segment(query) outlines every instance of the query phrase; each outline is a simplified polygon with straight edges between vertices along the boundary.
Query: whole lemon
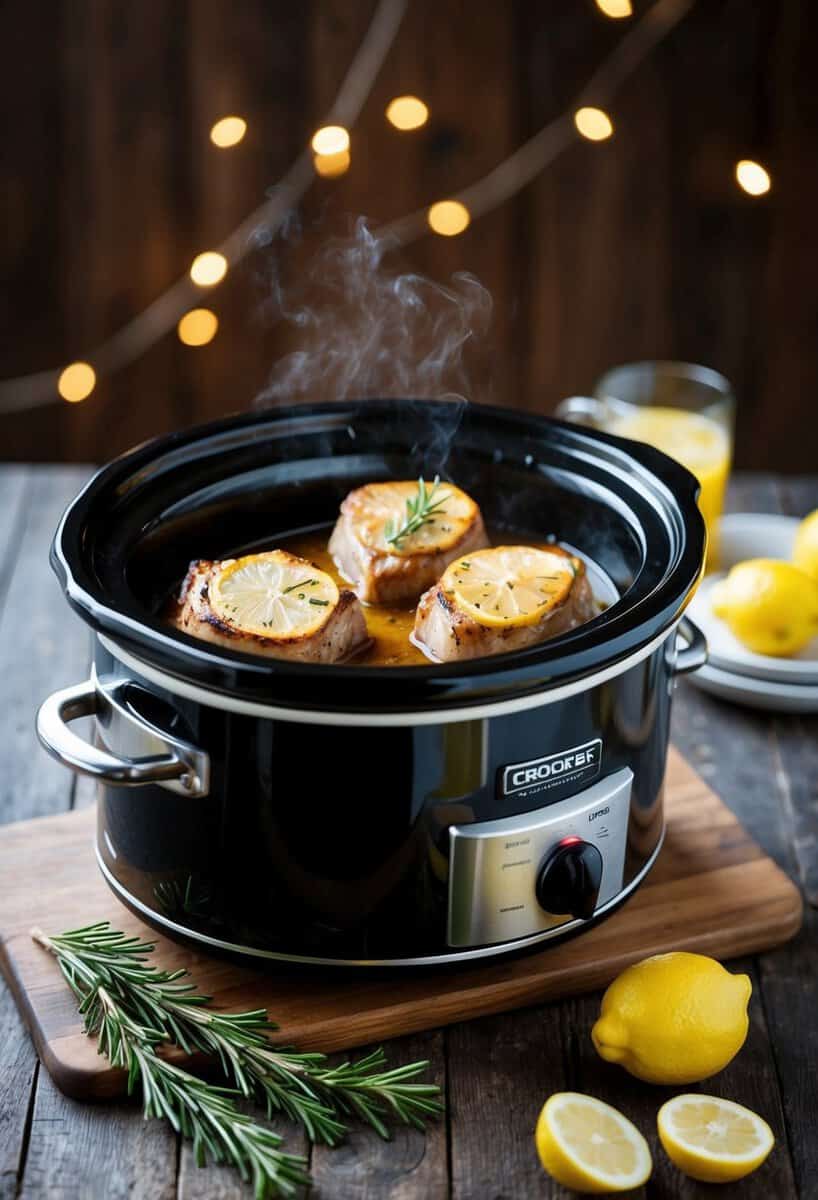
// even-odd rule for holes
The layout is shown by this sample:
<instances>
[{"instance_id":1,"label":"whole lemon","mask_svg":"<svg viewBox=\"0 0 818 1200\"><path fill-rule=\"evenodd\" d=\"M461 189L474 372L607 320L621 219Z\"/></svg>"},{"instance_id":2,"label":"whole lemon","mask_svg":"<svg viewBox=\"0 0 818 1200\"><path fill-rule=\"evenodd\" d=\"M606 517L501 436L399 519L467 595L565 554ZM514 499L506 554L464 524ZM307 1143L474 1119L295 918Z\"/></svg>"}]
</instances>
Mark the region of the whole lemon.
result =
<instances>
[{"instance_id":1,"label":"whole lemon","mask_svg":"<svg viewBox=\"0 0 818 1200\"><path fill-rule=\"evenodd\" d=\"M686 952L673 952L648 958L624 970L611 984L603 996L600 1016L592 1030L592 1039L600 1057L619 1064L639 1079L658 1084L686 1084L701 1081L724 1069L744 1043L748 1028L747 1007L752 988L748 975L733 975L713 958Z\"/></svg>"},{"instance_id":2,"label":"whole lemon","mask_svg":"<svg viewBox=\"0 0 818 1200\"><path fill-rule=\"evenodd\" d=\"M764 655L779 656L792 655L804 647L818 631L818 583L792 564L780 560L759 558L745 561L734 566L725 579L714 586L712 594L713 609L717 616L725 620L734 636L753 652Z\"/></svg>"},{"instance_id":3,"label":"whole lemon","mask_svg":"<svg viewBox=\"0 0 818 1200\"><path fill-rule=\"evenodd\" d=\"M818 582L818 508L801 521L796 534L793 552L793 563L801 570Z\"/></svg>"}]
</instances>

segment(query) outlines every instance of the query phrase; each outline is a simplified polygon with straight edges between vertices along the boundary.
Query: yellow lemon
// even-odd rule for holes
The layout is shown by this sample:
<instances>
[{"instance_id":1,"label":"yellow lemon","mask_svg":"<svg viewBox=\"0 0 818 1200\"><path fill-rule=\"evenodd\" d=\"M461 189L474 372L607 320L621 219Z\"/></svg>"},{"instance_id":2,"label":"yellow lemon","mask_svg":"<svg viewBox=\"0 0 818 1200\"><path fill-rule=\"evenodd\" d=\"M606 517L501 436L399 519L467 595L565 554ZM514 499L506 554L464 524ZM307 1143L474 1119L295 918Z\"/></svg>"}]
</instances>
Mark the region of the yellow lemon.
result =
<instances>
[{"instance_id":1,"label":"yellow lemon","mask_svg":"<svg viewBox=\"0 0 818 1200\"><path fill-rule=\"evenodd\" d=\"M759 558L736 564L725 578L712 591L713 611L726 622L734 636L754 653L773 656L790 656L806 646L818 630L818 583L792 564L780 560Z\"/></svg>"},{"instance_id":2,"label":"yellow lemon","mask_svg":"<svg viewBox=\"0 0 818 1200\"><path fill-rule=\"evenodd\" d=\"M592 1039L601 1058L621 1064L629 1073L650 1083L678 1085L700 1081L721 1071L744 1044L748 1028L747 1007L752 988L748 975L733 975L714 959L693 953L677 952L649 957L629 967L614 980L603 996L600 1016L592 1030Z\"/></svg>"},{"instance_id":3,"label":"yellow lemon","mask_svg":"<svg viewBox=\"0 0 818 1200\"><path fill-rule=\"evenodd\" d=\"M564 1091L550 1096L540 1113L535 1132L535 1141L540 1160L545 1170L560 1184L575 1191L599 1194L629 1190L645 1184L652 1171L652 1159L647 1142L633 1124L614 1108L590 1096Z\"/></svg>"},{"instance_id":4,"label":"yellow lemon","mask_svg":"<svg viewBox=\"0 0 818 1200\"><path fill-rule=\"evenodd\" d=\"M774 1137L769 1126L754 1112L736 1103L716 1097L699 1094L684 1094L675 1097L660 1108L657 1119L659 1137L665 1150L673 1163L688 1175L700 1181L718 1183L738 1180L756 1169L766 1159L774 1144Z\"/></svg>"},{"instance_id":5,"label":"yellow lemon","mask_svg":"<svg viewBox=\"0 0 818 1200\"><path fill-rule=\"evenodd\" d=\"M801 521L796 534L793 552L793 561L796 567L812 577L818 583L818 508Z\"/></svg>"}]
</instances>

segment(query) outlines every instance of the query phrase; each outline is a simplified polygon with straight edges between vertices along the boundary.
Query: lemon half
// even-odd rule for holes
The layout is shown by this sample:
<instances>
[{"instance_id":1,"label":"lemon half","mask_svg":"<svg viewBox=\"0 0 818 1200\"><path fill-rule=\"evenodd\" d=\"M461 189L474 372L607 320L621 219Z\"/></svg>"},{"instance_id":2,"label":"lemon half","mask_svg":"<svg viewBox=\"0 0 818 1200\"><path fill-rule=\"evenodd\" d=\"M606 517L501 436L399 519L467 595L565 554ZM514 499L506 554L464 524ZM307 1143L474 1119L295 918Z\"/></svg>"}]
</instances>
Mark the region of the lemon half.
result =
<instances>
[{"instance_id":1,"label":"lemon half","mask_svg":"<svg viewBox=\"0 0 818 1200\"><path fill-rule=\"evenodd\" d=\"M339 591L332 578L305 560L282 550L245 556L224 564L211 581L209 587L209 603L216 615L227 624L245 633L282 640L299 639L317 632L333 612L339 600Z\"/></svg>"},{"instance_id":2,"label":"lemon half","mask_svg":"<svg viewBox=\"0 0 818 1200\"><path fill-rule=\"evenodd\" d=\"M683 1094L673 1098L660 1108L657 1119L659 1136L663 1146L674 1164L691 1177L704 1182L729 1182L742 1178L754 1170L766 1159L774 1144L774 1136L768 1124L752 1111L734 1102L716 1097L698 1094Z\"/></svg>"},{"instance_id":3,"label":"lemon half","mask_svg":"<svg viewBox=\"0 0 818 1200\"><path fill-rule=\"evenodd\" d=\"M572 1092L561 1092L550 1096L540 1114L535 1133L536 1146L543 1167L559 1184L577 1191L597 1194L623 1191L642 1186L651 1174L652 1160L647 1142L635 1126L613 1107L590 1096Z\"/></svg>"},{"instance_id":4,"label":"lemon half","mask_svg":"<svg viewBox=\"0 0 818 1200\"><path fill-rule=\"evenodd\" d=\"M454 561L442 575L441 584L443 591L452 594L459 607L480 624L487 626L521 626L533 624L565 599L581 566L579 561L564 553L521 546L502 546L473 552Z\"/></svg>"}]
</instances>

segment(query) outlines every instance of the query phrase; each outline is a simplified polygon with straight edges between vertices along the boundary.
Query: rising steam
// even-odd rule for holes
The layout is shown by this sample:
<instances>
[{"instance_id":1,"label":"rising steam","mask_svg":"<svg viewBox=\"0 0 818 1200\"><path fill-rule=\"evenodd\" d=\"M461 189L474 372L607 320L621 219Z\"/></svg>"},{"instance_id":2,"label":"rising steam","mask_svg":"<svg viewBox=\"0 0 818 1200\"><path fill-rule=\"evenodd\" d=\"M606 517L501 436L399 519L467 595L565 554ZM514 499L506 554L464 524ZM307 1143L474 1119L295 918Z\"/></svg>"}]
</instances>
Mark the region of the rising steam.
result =
<instances>
[{"instance_id":1,"label":"rising steam","mask_svg":"<svg viewBox=\"0 0 818 1200\"><path fill-rule=\"evenodd\" d=\"M400 273L387 267L383 257L392 246L369 231L364 219L357 220L352 237L327 241L310 266L301 284L294 290L273 283L277 315L293 327L299 347L276 363L267 386L256 401L260 407L297 401L397 396L471 398L466 361L470 346L487 330L491 315L491 297L473 275L457 273L445 287L414 273Z\"/></svg>"}]
</instances>

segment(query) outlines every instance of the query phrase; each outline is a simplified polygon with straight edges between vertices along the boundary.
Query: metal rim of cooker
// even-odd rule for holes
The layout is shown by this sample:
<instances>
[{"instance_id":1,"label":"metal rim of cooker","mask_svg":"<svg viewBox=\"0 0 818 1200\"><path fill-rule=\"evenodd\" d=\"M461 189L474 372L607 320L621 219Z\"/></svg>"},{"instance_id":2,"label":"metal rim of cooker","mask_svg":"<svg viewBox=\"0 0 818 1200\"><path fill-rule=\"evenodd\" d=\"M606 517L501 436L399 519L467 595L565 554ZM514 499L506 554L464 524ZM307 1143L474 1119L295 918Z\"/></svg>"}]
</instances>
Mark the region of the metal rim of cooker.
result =
<instances>
[{"instance_id":1,"label":"metal rim of cooker","mask_svg":"<svg viewBox=\"0 0 818 1200\"><path fill-rule=\"evenodd\" d=\"M117 657L131 656L138 670L158 673L171 692L193 684L199 699L230 708L227 701L245 701L282 716L304 714L301 719L359 717L362 723L394 714L403 718L432 709L439 715L510 702L524 706L526 700L577 682L589 687L603 669L615 674L643 656L677 625L704 569L705 527L697 505L698 481L684 467L652 447L531 414L481 405L468 405L466 420L497 426L511 434L540 437L543 446L554 444L576 461L575 475L584 481L595 471L655 506L670 542L667 567L655 587L631 606L627 594L607 612L570 633L534 647L461 663L373 669L354 665L307 664L268 659L207 644L173 629L135 602L114 601L89 566L89 520L100 507L150 484L151 471L170 459L179 470L190 455L212 456L222 448L261 441L263 427L281 425L283 432L324 422L331 429L374 415L383 420L409 402L395 400L369 400L306 405L232 417L153 440L125 454L97 472L64 513L52 545L52 563L73 608L106 642ZM315 685L324 695L323 702L305 696ZM433 409L446 401L422 401ZM331 702L325 698L329 686L336 690Z\"/></svg>"}]
</instances>

